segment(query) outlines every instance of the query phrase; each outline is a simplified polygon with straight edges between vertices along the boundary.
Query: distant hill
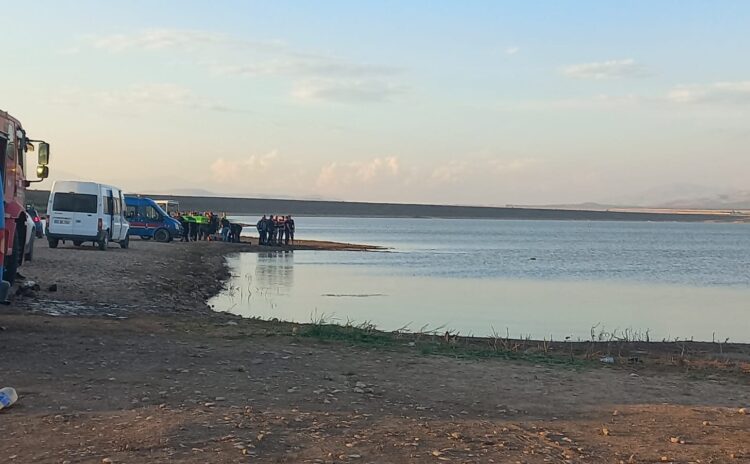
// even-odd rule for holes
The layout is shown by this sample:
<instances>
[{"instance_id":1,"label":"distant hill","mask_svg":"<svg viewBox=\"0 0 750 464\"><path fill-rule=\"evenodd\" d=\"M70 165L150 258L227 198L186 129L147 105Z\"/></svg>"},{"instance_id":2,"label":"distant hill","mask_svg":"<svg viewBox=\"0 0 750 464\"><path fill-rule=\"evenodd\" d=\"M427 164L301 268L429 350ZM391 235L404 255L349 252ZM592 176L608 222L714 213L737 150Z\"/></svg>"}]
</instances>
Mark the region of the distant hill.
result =
<instances>
[{"instance_id":1,"label":"distant hill","mask_svg":"<svg viewBox=\"0 0 750 464\"><path fill-rule=\"evenodd\" d=\"M143 194L147 197L179 201L181 210L225 212L232 215L289 214L303 216L374 217L421 217L444 218L487 219L576 220L645 221L669 221L692 222L721 221L730 222L750 220L748 216L736 216L720 213L656 212L560 209L550 208L457 206L447 205L404 204L278 199L164 195L156 194ZM49 192L30 190L27 194L27 202L32 203L42 210L46 207Z\"/></svg>"},{"instance_id":2,"label":"distant hill","mask_svg":"<svg viewBox=\"0 0 750 464\"><path fill-rule=\"evenodd\" d=\"M680 199L667 202L662 204L663 207L673 208L718 209L743 210L750 210L750 192L745 192L737 191L724 194L718 194L705 197Z\"/></svg>"},{"instance_id":3,"label":"distant hill","mask_svg":"<svg viewBox=\"0 0 750 464\"><path fill-rule=\"evenodd\" d=\"M702 195L675 196L676 189L672 189L670 194L662 191L663 196L652 192L638 196L639 200L620 203L601 203L591 202L571 204L527 205L521 206L529 208L542 208L565 209L596 210L604 211L606 210L641 209L706 210L726 211L739 210L750 210L750 191L734 191L726 193L709 193Z\"/></svg>"}]
</instances>

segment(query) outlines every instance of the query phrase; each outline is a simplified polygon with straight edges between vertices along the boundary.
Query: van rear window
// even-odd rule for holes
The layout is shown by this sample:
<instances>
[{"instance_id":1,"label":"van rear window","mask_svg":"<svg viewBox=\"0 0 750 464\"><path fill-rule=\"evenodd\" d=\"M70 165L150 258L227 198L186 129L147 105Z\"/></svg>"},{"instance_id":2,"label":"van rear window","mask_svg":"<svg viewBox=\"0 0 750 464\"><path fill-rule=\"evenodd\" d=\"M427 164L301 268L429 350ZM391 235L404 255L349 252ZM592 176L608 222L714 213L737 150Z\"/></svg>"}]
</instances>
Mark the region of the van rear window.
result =
<instances>
[{"instance_id":1,"label":"van rear window","mask_svg":"<svg viewBox=\"0 0 750 464\"><path fill-rule=\"evenodd\" d=\"M92 194L66 193L54 193L53 210L58 211L86 213L97 213L97 196Z\"/></svg>"}]
</instances>

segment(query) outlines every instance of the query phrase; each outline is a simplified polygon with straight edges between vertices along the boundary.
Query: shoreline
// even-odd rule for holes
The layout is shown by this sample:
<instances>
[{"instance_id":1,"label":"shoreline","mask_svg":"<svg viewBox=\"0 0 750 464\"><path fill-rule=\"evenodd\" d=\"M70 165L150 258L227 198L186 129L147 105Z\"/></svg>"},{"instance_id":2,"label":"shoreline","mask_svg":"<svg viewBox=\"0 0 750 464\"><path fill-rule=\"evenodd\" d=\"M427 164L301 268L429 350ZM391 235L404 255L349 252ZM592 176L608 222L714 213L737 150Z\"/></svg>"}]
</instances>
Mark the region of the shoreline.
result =
<instances>
[{"instance_id":1,"label":"shoreline","mask_svg":"<svg viewBox=\"0 0 750 464\"><path fill-rule=\"evenodd\" d=\"M242 244L248 246L246 252L263 252L286 251L361 251L365 252L382 251L387 251L388 248L374 245L358 244L318 240L296 240L293 245L273 246L261 246L257 244L258 237L248 237L244 236L240 238Z\"/></svg>"},{"instance_id":2,"label":"shoreline","mask_svg":"<svg viewBox=\"0 0 750 464\"><path fill-rule=\"evenodd\" d=\"M750 416L739 412L750 406L750 345L737 344L634 342L612 339L597 344L520 340L505 337L471 338L443 334L384 332L367 325L300 324L257 320L212 311L205 301L223 289L229 274L226 256L241 251L265 251L256 245L209 242L160 244L133 240L130 250L41 246L23 272L40 287L17 296L12 306L0 308L0 342L4 347L4 383L19 390L19 403L1 412L0 433L9 438L5 453L17 462L179 462L188 464L238 462L403 462L434 463L441 457L454 462L616 462L634 457L633 462L659 462L662 456L681 462L731 456L750 457ZM603 363L598 358L607 353L616 359L615 364ZM332 244L305 244L330 249Z\"/></svg>"}]
</instances>

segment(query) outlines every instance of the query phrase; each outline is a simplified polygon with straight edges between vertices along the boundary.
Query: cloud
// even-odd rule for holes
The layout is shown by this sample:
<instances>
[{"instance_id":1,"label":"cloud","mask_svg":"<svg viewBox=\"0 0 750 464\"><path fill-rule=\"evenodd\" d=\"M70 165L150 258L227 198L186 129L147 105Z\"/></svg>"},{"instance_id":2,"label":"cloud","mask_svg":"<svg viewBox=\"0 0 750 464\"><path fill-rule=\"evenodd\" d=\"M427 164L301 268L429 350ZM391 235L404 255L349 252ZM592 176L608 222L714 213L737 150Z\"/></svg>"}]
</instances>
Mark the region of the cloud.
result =
<instances>
[{"instance_id":1,"label":"cloud","mask_svg":"<svg viewBox=\"0 0 750 464\"><path fill-rule=\"evenodd\" d=\"M546 168L536 159L493 156L489 154L476 153L437 164L423 162L405 163L398 156L380 156L358 161L330 161L316 168L309 164L299 164L298 157L283 158L274 150L261 155L251 155L244 159L216 158L210 165L209 171L213 182L220 185L223 192L241 192L245 194L260 185L265 191L282 192L286 195L296 195L368 201L376 200L385 201L428 201L431 196L442 201L451 202L464 195L486 192L488 186L502 185L502 190L511 191L536 180Z\"/></svg>"},{"instance_id":2,"label":"cloud","mask_svg":"<svg viewBox=\"0 0 750 464\"><path fill-rule=\"evenodd\" d=\"M674 88L667 94L667 99L672 102L681 104L690 103L715 103L746 104L750 103L750 81L737 81L735 82L718 82L709 84L697 85L681 85Z\"/></svg>"},{"instance_id":3,"label":"cloud","mask_svg":"<svg viewBox=\"0 0 750 464\"><path fill-rule=\"evenodd\" d=\"M244 78L273 77L291 80L291 96L302 100L348 102L375 102L388 100L405 91L405 87L393 81L404 72L399 67L359 62L294 48L278 40L262 41L249 40L229 35L197 30L152 29L133 33L88 37L87 41L93 48L115 53L136 50L155 51L168 49L193 54L199 54L201 58L192 57L191 62L195 62L215 75Z\"/></svg>"},{"instance_id":4,"label":"cloud","mask_svg":"<svg viewBox=\"0 0 750 464\"><path fill-rule=\"evenodd\" d=\"M520 48L516 46L510 46L505 49L505 54L508 55L513 55L517 54L520 50Z\"/></svg>"},{"instance_id":5,"label":"cloud","mask_svg":"<svg viewBox=\"0 0 750 464\"><path fill-rule=\"evenodd\" d=\"M155 50L171 48L178 48L190 50L195 48L223 44L228 45L236 42L224 34L195 30L155 29L150 29L128 34L114 34L102 36L92 36L88 39L94 48L116 53L134 49L140 49Z\"/></svg>"},{"instance_id":6,"label":"cloud","mask_svg":"<svg viewBox=\"0 0 750 464\"><path fill-rule=\"evenodd\" d=\"M304 101L322 101L344 103L379 102L390 101L406 92L405 88L394 83L372 79L312 79L296 83L293 88L292 95L296 99Z\"/></svg>"},{"instance_id":7,"label":"cloud","mask_svg":"<svg viewBox=\"0 0 750 464\"><path fill-rule=\"evenodd\" d=\"M77 55L81 53L81 47L72 46L70 47L66 47L59 50L57 52L61 55L68 56Z\"/></svg>"},{"instance_id":8,"label":"cloud","mask_svg":"<svg viewBox=\"0 0 750 464\"><path fill-rule=\"evenodd\" d=\"M529 170L538 166L542 163L537 159L527 158L520 158L511 160L501 159L493 159L487 160L492 172L498 174L503 174L516 173Z\"/></svg>"},{"instance_id":9,"label":"cloud","mask_svg":"<svg viewBox=\"0 0 750 464\"><path fill-rule=\"evenodd\" d=\"M225 183L239 182L242 181L246 182L251 179L259 179L265 176L274 168L278 155L278 150L273 150L262 155L252 155L243 160L228 160L222 157L215 160L210 166L210 170L212 177L216 182Z\"/></svg>"},{"instance_id":10,"label":"cloud","mask_svg":"<svg viewBox=\"0 0 750 464\"><path fill-rule=\"evenodd\" d=\"M229 106L197 96L189 88L173 83L149 83L132 85L121 89L93 90L85 90L77 88L58 89L50 99L54 103L63 105L78 106L85 104L92 104L105 108L115 108L119 111L128 112L141 112L170 107L180 107L210 111L223 112L247 112L242 109Z\"/></svg>"},{"instance_id":11,"label":"cloud","mask_svg":"<svg viewBox=\"0 0 750 464\"><path fill-rule=\"evenodd\" d=\"M279 75L286 76L368 78L378 76L390 76L399 74L402 70L397 67L354 62L337 57L296 49L278 40L251 40L207 31L170 29L151 29L127 34L115 34L103 36L91 36L86 39L94 48L116 53L131 50L154 50L175 49L187 52L207 51L213 59L217 50L239 53L238 59L231 64L204 63L216 74L221 75L248 77Z\"/></svg>"},{"instance_id":12,"label":"cloud","mask_svg":"<svg viewBox=\"0 0 750 464\"><path fill-rule=\"evenodd\" d=\"M242 65L214 66L213 70L218 74L244 77L271 76L310 76L335 77L364 78L376 76L387 76L399 74L400 70L394 67L352 63L332 58L315 57L317 58L284 57Z\"/></svg>"},{"instance_id":13,"label":"cloud","mask_svg":"<svg viewBox=\"0 0 750 464\"><path fill-rule=\"evenodd\" d=\"M193 93L185 87L176 84L166 83L151 84L133 85L124 90L114 91L104 91L96 92L95 95L102 103L113 106L118 105L187 105L194 101Z\"/></svg>"},{"instance_id":14,"label":"cloud","mask_svg":"<svg viewBox=\"0 0 750 464\"><path fill-rule=\"evenodd\" d=\"M562 72L566 77L578 79L592 79L596 80L626 78L642 77L646 75L645 69L632 59L624 59L620 60L613 60L570 65L563 68Z\"/></svg>"},{"instance_id":15,"label":"cloud","mask_svg":"<svg viewBox=\"0 0 750 464\"><path fill-rule=\"evenodd\" d=\"M433 170L430 176L432 180L442 183L456 183L461 181L465 178L470 175L471 167L468 162L459 160L453 160L441 165L436 166Z\"/></svg>"},{"instance_id":16,"label":"cloud","mask_svg":"<svg viewBox=\"0 0 750 464\"><path fill-rule=\"evenodd\" d=\"M397 179L401 173L400 163L398 157L378 157L362 162L353 162L343 163L333 162L323 166L320 171L316 183L317 188L324 192L336 192L354 186L359 188L386 181Z\"/></svg>"},{"instance_id":17,"label":"cloud","mask_svg":"<svg viewBox=\"0 0 750 464\"><path fill-rule=\"evenodd\" d=\"M482 156L477 157L473 156L468 159L456 160L452 160L434 167L430 176L431 179L439 183L454 184L466 182L472 179L487 179L487 177L503 176L509 174L519 173L533 169L540 165L539 160L528 158L523 158L511 159Z\"/></svg>"}]
</instances>

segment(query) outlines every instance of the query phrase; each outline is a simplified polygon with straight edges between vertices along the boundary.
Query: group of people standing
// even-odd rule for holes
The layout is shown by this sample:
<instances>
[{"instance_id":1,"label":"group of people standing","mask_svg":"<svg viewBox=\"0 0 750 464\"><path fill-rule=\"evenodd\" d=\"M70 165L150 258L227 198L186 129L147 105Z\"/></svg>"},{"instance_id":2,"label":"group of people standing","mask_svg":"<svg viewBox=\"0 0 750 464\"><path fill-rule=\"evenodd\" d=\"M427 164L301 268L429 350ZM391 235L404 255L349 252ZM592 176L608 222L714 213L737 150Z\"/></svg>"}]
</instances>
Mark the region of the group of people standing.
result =
<instances>
[{"instance_id":1,"label":"group of people standing","mask_svg":"<svg viewBox=\"0 0 750 464\"><path fill-rule=\"evenodd\" d=\"M259 244L267 246L276 246L289 245L291 241L294 245L295 223L291 216L274 215L264 216L258 222L256 226L259 233Z\"/></svg>"},{"instance_id":2,"label":"group of people standing","mask_svg":"<svg viewBox=\"0 0 750 464\"><path fill-rule=\"evenodd\" d=\"M188 213L178 213L174 216L180 223L183 229L182 241L206 241L219 240L227 242L240 242L240 235L244 225L228 221L226 214L220 216L210 211L203 213L193 211ZM257 222L256 226L259 233L259 245L270 246L278 246L294 244L295 223L291 216L274 215L264 216Z\"/></svg>"},{"instance_id":3,"label":"group of people standing","mask_svg":"<svg viewBox=\"0 0 750 464\"><path fill-rule=\"evenodd\" d=\"M183 229L183 234L181 240L186 242L193 241L207 241L218 240L234 242L239 242L242 229L242 224L231 223L224 214L220 217L211 211L203 213L196 212L184 213L177 213L176 218L180 223Z\"/></svg>"}]
</instances>

